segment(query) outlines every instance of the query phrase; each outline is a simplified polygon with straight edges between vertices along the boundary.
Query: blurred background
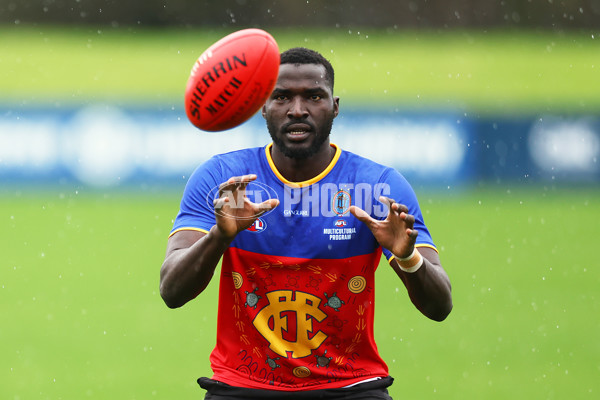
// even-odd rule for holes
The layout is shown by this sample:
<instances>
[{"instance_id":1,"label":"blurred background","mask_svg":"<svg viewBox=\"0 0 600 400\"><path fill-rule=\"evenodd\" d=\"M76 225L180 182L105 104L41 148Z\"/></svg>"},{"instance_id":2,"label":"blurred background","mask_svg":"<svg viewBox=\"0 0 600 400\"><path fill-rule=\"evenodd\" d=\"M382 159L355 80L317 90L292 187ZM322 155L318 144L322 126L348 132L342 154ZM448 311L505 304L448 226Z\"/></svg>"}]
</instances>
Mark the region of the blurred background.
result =
<instances>
[{"instance_id":1,"label":"blurred background","mask_svg":"<svg viewBox=\"0 0 600 400\"><path fill-rule=\"evenodd\" d=\"M593 255L600 217L600 0L410 1L302 0L141 1L133 0L0 0L0 292L1 324L0 398L13 399L129 398L200 398L195 378L210 374L208 355L214 344L217 284L181 310L167 310L158 296L158 275L168 235L186 180L196 166L214 154L268 143L268 135L259 114L231 132L201 133L186 120L182 96L193 63L210 44L233 31L253 27L270 31L282 49L304 45L322 52L336 68L335 94L341 97L341 112L334 124L332 142L401 171L414 187L454 288L455 310L441 325L427 320L412 309L403 287L383 262L380 268L376 328L379 347L397 381L390 391L395 398L597 398L600 388L599 264Z\"/></svg>"}]
</instances>

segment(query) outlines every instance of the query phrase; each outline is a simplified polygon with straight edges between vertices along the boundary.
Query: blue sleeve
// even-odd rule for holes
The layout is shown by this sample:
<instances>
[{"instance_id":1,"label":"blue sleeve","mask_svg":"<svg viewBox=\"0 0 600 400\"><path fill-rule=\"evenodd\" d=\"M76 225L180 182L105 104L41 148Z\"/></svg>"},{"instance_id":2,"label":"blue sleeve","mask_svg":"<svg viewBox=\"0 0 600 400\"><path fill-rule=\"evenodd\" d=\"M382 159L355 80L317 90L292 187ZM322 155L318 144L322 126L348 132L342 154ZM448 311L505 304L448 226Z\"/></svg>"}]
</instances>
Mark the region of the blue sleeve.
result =
<instances>
[{"instance_id":1,"label":"blue sleeve","mask_svg":"<svg viewBox=\"0 0 600 400\"><path fill-rule=\"evenodd\" d=\"M406 205L409 209L409 213L415 217L414 229L418 230L418 235L416 241L416 247L429 247L437 250L430 233L425 223L418 201L417 197L413 189L407 180L397 171L390 168L385 171L382 177L382 181L388 185L383 186L389 191L389 194L382 193L384 196L392 198L398 203ZM389 261L393 254L386 249L382 249L384 254Z\"/></svg>"},{"instance_id":2,"label":"blue sleeve","mask_svg":"<svg viewBox=\"0 0 600 400\"><path fill-rule=\"evenodd\" d=\"M213 199L217 193L219 185L228 178L223 179L223 172L221 164L217 158L213 157L197 168L190 177L186 185L182 198L179 211L170 234L180 230L196 230L208 232L212 226L216 223L214 215Z\"/></svg>"}]
</instances>

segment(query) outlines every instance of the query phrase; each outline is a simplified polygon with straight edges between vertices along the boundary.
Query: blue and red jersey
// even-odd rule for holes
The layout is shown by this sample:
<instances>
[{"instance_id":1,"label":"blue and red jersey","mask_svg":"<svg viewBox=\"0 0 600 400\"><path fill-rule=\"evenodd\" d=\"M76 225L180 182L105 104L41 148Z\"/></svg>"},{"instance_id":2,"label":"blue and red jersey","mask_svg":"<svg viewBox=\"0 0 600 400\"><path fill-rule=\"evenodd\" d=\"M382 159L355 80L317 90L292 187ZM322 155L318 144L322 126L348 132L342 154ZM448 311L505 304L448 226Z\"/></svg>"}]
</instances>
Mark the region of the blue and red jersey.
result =
<instances>
[{"instance_id":1,"label":"blue and red jersey","mask_svg":"<svg viewBox=\"0 0 600 400\"><path fill-rule=\"evenodd\" d=\"M415 228L419 231L417 246L435 247L423 218L413 189L397 171L336 147L335 156L327 168L315 178L304 182L288 182L277 170L270 156L270 146L241 150L215 156L199 167L189 179L172 232L183 230L208 231L215 223L213 200L218 194L219 185L234 176L255 174L258 178L247 186L247 197L258 203L270 198L279 198L280 205L258 218L249 229L239 233L223 256L221 267L217 329L217 342L210 359L215 379L235 386L276 390L320 389L341 387L372 378L388 376L388 369L378 352L373 333L375 289L375 272L383 254L389 259L393 256L389 251L381 248L366 225L349 213L349 205L357 205L376 219L385 219L388 207L377 200L383 195L407 206L415 219Z\"/></svg>"}]
</instances>

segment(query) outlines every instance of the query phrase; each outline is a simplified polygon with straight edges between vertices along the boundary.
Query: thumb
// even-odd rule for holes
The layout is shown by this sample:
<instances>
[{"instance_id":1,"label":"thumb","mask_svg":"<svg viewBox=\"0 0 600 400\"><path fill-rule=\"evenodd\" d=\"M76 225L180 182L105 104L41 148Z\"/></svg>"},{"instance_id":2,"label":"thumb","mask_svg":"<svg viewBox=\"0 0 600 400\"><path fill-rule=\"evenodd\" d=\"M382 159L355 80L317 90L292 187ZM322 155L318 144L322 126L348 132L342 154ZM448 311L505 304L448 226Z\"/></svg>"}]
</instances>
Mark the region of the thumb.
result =
<instances>
[{"instance_id":1,"label":"thumb","mask_svg":"<svg viewBox=\"0 0 600 400\"><path fill-rule=\"evenodd\" d=\"M371 219L370 215L360 208L356 206L351 206L350 209L351 214L353 215L359 220L364 223L368 223Z\"/></svg>"},{"instance_id":2,"label":"thumb","mask_svg":"<svg viewBox=\"0 0 600 400\"><path fill-rule=\"evenodd\" d=\"M261 210L260 213L261 215L266 212L273 209L274 208L279 205L279 200L277 199L269 199L259 204L258 205L258 209Z\"/></svg>"}]
</instances>

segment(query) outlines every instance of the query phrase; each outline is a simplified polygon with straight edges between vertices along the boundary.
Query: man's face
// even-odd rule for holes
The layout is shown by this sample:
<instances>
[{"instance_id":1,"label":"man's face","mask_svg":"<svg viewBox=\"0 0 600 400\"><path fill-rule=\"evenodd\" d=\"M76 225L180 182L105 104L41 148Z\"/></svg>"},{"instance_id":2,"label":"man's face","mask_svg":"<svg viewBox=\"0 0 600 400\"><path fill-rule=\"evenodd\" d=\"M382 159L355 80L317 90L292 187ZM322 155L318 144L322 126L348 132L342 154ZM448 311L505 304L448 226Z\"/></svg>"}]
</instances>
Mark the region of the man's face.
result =
<instances>
[{"instance_id":1,"label":"man's face","mask_svg":"<svg viewBox=\"0 0 600 400\"><path fill-rule=\"evenodd\" d=\"M339 98L333 96L330 85L325 76L325 67L319 64L282 64L280 68L277 84L262 110L262 114L266 121L269 132L275 145L286 157L297 159L305 159L315 154L324 146L329 146L329 136L334 118L338 115L339 107Z\"/></svg>"}]
</instances>

